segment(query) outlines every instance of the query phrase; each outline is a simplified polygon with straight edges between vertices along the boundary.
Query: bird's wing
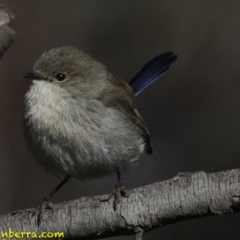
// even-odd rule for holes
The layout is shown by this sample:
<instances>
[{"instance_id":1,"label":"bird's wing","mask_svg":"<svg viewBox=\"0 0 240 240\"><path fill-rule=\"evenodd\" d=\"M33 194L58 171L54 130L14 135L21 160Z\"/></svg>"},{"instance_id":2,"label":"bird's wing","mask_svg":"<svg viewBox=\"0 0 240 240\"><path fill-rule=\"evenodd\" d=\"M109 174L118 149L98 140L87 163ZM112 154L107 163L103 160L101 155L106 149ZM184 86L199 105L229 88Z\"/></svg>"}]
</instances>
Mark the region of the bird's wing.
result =
<instances>
[{"instance_id":1,"label":"bird's wing","mask_svg":"<svg viewBox=\"0 0 240 240\"><path fill-rule=\"evenodd\" d=\"M113 86L101 95L99 99L105 106L115 108L126 116L137 126L141 129L142 135L145 140L145 147L146 145L145 151L150 154L152 153L152 149L150 143L150 139L148 130L146 125L136 108L135 99L134 95L130 86L122 80L118 79L111 75L109 75L109 81L111 82L111 86Z\"/></svg>"}]
</instances>

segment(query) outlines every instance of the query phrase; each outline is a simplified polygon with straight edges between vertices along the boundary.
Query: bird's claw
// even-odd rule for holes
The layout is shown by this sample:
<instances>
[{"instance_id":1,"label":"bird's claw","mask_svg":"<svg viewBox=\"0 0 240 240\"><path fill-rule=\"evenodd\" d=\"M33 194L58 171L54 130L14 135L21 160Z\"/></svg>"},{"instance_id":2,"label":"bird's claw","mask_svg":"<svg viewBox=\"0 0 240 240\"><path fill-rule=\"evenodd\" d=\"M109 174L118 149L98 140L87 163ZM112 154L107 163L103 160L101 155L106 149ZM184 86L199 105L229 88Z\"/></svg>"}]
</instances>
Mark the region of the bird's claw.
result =
<instances>
[{"instance_id":1,"label":"bird's claw","mask_svg":"<svg viewBox=\"0 0 240 240\"><path fill-rule=\"evenodd\" d=\"M54 205L50 198L45 198L43 202L38 208L38 217L37 222L38 220L38 226L40 226L43 216L44 213L46 209L53 210L53 207Z\"/></svg>"},{"instance_id":2,"label":"bird's claw","mask_svg":"<svg viewBox=\"0 0 240 240\"><path fill-rule=\"evenodd\" d=\"M107 200L107 202L113 197L114 197L114 201L113 206L114 211L118 210L117 209L117 207L121 202L121 198L124 197L128 197L129 195L126 190L125 185L124 187L120 181L119 183L117 183L114 189L110 195L109 194L108 198L104 199L100 199L101 202L106 202Z\"/></svg>"}]
</instances>

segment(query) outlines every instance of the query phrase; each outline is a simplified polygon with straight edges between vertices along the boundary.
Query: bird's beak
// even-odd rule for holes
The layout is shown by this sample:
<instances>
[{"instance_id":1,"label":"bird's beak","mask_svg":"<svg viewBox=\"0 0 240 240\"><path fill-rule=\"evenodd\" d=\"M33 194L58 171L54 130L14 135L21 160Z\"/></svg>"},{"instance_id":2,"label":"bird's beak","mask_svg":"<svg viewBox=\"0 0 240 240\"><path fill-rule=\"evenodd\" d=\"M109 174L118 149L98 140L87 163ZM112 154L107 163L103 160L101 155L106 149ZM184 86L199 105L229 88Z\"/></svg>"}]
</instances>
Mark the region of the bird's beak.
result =
<instances>
[{"instance_id":1,"label":"bird's beak","mask_svg":"<svg viewBox=\"0 0 240 240\"><path fill-rule=\"evenodd\" d=\"M41 80L40 76L34 73L26 73L20 76L22 78L27 78L33 80Z\"/></svg>"}]
</instances>

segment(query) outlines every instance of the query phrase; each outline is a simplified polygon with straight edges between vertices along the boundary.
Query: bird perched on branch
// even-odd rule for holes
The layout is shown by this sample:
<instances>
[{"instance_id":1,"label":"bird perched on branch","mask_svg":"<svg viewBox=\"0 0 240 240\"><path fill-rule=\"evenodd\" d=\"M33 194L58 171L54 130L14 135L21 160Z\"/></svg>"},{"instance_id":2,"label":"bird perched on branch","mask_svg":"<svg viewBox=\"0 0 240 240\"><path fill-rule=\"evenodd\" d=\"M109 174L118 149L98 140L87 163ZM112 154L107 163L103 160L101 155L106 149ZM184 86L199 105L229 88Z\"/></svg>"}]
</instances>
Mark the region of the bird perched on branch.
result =
<instances>
[{"instance_id":1,"label":"bird perched on branch","mask_svg":"<svg viewBox=\"0 0 240 240\"><path fill-rule=\"evenodd\" d=\"M27 73L21 76L32 80L32 84L25 98L26 108L24 122L24 126L27 145L39 164L51 173L65 178L43 201L49 203L55 192L72 177L81 180L92 178L98 178L116 172L118 177L117 189L124 195L124 190L120 183L120 171L131 165L136 164L140 156L145 152L151 155L152 151L148 129L143 119L140 115L136 107L134 95L138 94L166 71L178 57L171 52L166 52L153 59L144 66L128 84L109 73L104 65L78 49L73 47L62 47L52 49L46 52L36 61L32 73Z\"/></svg>"}]
</instances>

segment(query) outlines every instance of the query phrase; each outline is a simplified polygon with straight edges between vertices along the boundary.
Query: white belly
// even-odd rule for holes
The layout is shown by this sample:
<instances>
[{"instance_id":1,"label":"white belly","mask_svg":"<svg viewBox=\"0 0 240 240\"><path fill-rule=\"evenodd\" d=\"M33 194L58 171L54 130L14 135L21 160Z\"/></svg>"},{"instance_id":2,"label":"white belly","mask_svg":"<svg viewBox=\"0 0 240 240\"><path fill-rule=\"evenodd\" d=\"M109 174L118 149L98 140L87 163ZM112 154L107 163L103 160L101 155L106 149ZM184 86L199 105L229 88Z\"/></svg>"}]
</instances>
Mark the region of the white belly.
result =
<instances>
[{"instance_id":1,"label":"white belly","mask_svg":"<svg viewBox=\"0 0 240 240\"><path fill-rule=\"evenodd\" d=\"M48 85L47 89L41 82L36 82L30 89L26 96L27 108L25 120L25 125L27 129L27 142L37 161L50 172L57 175L69 175L78 179L95 178L105 175L124 168L129 165L134 164L144 150L144 141L141 136L141 133L137 126L130 121L127 117L118 111L112 108L106 108L102 103L95 99L77 98L72 98L64 93L62 97L51 94L53 90ZM39 92L40 90L42 94L35 94Z\"/></svg>"}]
</instances>

